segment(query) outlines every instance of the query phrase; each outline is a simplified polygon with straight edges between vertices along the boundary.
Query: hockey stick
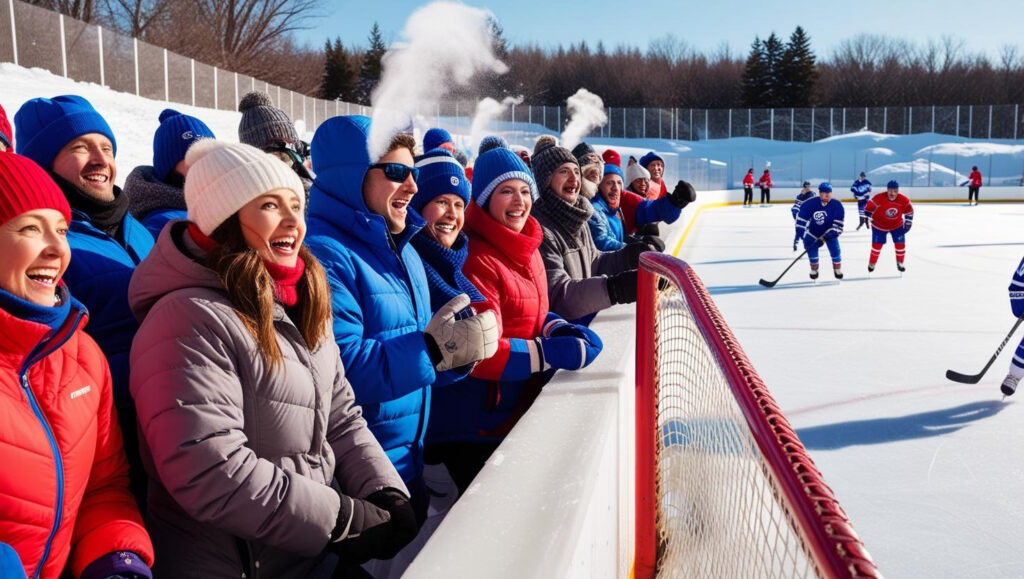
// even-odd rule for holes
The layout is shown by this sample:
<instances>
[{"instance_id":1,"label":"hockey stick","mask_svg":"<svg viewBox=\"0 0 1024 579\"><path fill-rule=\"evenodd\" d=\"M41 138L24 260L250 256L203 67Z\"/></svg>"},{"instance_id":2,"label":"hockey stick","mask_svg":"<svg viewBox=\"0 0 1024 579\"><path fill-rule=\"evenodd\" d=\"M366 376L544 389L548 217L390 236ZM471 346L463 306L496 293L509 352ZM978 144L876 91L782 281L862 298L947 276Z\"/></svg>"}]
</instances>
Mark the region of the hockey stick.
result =
<instances>
[{"instance_id":1,"label":"hockey stick","mask_svg":"<svg viewBox=\"0 0 1024 579\"><path fill-rule=\"evenodd\" d=\"M808 250L806 249L796 258L788 266L775 280L769 281L762 278L758 282L763 286L769 288L773 288L790 269L801 259L807 254ZM815 239L815 243L822 240L824 236Z\"/></svg>"},{"instance_id":2,"label":"hockey stick","mask_svg":"<svg viewBox=\"0 0 1024 579\"><path fill-rule=\"evenodd\" d=\"M947 379L955 382L967 384L974 384L978 383L997 358L1012 336L1024 320L1024 314L1017 320L1009 332L998 347L988 362L978 374L972 375L967 375L956 372L952 370L947 370L946 375Z\"/></svg>"}]
</instances>

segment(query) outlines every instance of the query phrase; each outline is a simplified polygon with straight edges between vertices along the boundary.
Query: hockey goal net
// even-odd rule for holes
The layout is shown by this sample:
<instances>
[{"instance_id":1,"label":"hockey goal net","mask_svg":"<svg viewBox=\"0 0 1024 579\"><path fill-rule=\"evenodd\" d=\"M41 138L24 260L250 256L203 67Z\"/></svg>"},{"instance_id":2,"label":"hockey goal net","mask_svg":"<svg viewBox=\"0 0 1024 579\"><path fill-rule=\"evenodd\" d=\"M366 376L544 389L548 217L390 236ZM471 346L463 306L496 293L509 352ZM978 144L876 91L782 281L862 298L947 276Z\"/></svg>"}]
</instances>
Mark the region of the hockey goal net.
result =
<instances>
[{"instance_id":1,"label":"hockey goal net","mask_svg":"<svg viewBox=\"0 0 1024 579\"><path fill-rule=\"evenodd\" d=\"M636 491L636 577L818 577L881 576L841 507L726 324L699 277L684 261L648 252L641 257L637 308Z\"/></svg>"}]
</instances>

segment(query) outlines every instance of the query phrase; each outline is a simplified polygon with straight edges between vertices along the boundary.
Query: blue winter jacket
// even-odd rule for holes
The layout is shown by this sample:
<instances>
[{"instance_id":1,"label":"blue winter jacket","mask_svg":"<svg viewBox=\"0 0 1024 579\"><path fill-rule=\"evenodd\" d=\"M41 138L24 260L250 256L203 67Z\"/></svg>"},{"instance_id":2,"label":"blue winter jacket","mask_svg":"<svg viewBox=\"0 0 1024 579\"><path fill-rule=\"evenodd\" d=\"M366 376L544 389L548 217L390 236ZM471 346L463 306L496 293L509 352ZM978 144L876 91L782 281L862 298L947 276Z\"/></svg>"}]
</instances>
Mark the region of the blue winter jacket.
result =
<instances>
[{"instance_id":1,"label":"blue winter jacket","mask_svg":"<svg viewBox=\"0 0 1024 579\"><path fill-rule=\"evenodd\" d=\"M107 358L111 371L116 407L123 412L124 408L133 408L129 390L129 357L132 341L139 326L128 304L128 286L137 265L148 255L154 244L151 234L130 214L126 214L122 223L123 245L93 225L87 214L78 210L72 210L72 220L67 238L73 255L63 279L73 294L90 312L88 334L94 338Z\"/></svg>"},{"instance_id":2,"label":"blue winter jacket","mask_svg":"<svg viewBox=\"0 0 1024 579\"><path fill-rule=\"evenodd\" d=\"M178 209L157 209L150 212L143 217L140 222L151 234L156 239L167 222L178 220L187 220L187 211Z\"/></svg>"},{"instance_id":3,"label":"blue winter jacket","mask_svg":"<svg viewBox=\"0 0 1024 579\"><path fill-rule=\"evenodd\" d=\"M588 221L588 225L597 248L602 251L615 251L625 247L624 236L624 227L619 208L612 210L602 196L598 195L591 201L594 211Z\"/></svg>"},{"instance_id":4,"label":"blue winter jacket","mask_svg":"<svg viewBox=\"0 0 1024 579\"><path fill-rule=\"evenodd\" d=\"M437 378L427 348L423 332L431 317L428 284L421 259L409 241L425 225L422 217L409 209L404 232L395 239L390 233L383 217L369 211L362 197L362 182L370 163L366 145L370 119L363 117L336 117L320 125L311 144L316 178L310 193L307 246L325 267L332 295L333 329L345 369L369 427L406 483L422 474L422 444L428 416L430 388Z\"/></svg>"}]
</instances>

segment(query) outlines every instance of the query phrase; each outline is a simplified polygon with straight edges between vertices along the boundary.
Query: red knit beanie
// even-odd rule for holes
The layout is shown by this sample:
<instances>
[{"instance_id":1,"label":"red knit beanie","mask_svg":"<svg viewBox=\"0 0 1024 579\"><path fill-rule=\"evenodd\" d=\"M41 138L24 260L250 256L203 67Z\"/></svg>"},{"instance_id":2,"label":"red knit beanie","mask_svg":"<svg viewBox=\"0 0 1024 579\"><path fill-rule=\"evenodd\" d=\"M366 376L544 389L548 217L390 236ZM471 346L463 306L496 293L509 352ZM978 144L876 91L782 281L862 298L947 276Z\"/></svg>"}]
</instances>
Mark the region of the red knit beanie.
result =
<instances>
[{"instance_id":1,"label":"red knit beanie","mask_svg":"<svg viewBox=\"0 0 1024 579\"><path fill-rule=\"evenodd\" d=\"M0 155L0 225L28 211L39 209L53 209L61 212L69 224L72 219L70 207L62 192L49 175L32 160L14 153Z\"/></svg>"},{"instance_id":2,"label":"red knit beanie","mask_svg":"<svg viewBox=\"0 0 1024 579\"><path fill-rule=\"evenodd\" d=\"M0 107L0 142L3 142L8 152L13 152L13 132L5 111L1 105Z\"/></svg>"},{"instance_id":3,"label":"red knit beanie","mask_svg":"<svg viewBox=\"0 0 1024 579\"><path fill-rule=\"evenodd\" d=\"M607 164L618 166L621 168L621 158L619 153L616 150L608 148L602 154L602 158L606 165Z\"/></svg>"}]
</instances>

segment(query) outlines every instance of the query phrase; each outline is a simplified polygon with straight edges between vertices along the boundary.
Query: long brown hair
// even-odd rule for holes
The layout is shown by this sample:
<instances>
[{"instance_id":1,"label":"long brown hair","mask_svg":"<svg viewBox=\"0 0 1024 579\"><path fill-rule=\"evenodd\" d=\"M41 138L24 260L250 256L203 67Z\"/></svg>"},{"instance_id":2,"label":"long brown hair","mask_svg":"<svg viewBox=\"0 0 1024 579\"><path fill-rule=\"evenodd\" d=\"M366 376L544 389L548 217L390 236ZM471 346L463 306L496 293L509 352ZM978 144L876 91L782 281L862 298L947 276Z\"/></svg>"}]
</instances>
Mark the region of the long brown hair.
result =
<instances>
[{"instance_id":1,"label":"long brown hair","mask_svg":"<svg viewBox=\"0 0 1024 579\"><path fill-rule=\"evenodd\" d=\"M274 282L257 251L249 247L244 238L239 220L236 213L223 223L209 236L219 244L206 255L206 263L221 279L237 314L255 340L263 358L272 368L282 364L282 356L274 326ZM331 298L325 272L321 264L305 246L300 246L299 255L305 264L305 271L296 286L298 298L294 320L309 349L314 350L328 337L331 312Z\"/></svg>"}]
</instances>

